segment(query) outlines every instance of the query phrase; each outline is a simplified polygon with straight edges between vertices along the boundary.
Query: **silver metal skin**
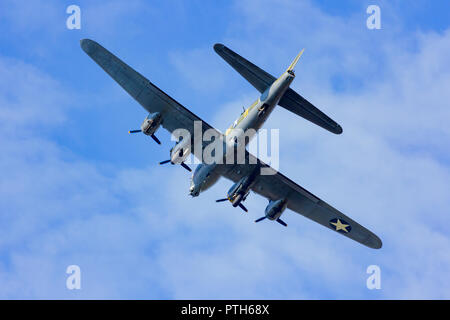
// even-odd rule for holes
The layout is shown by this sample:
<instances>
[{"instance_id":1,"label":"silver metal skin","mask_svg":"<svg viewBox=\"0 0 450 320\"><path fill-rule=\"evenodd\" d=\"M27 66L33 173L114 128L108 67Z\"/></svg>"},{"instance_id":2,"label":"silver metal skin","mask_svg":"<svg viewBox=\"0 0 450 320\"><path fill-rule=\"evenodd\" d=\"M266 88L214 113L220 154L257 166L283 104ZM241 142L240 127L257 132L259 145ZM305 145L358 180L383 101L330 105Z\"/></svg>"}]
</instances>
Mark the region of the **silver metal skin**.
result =
<instances>
[{"instance_id":1,"label":"silver metal skin","mask_svg":"<svg viewBox=\"0 0 450 320\"><path fill-rule=\"evenodd\" d=\"M156 132L160 126L162 118L160 112L155 112L157 113L152 113L148 115L141 125L141 131L145 134L150 136Z\"/></svg>"},{"instance_id":2,"label":"silver metal skin","mask_svg":"<svg viewBox=\"0 0 450 320\"><path fill-rule=\"evenodd\" d=\"M277 220L281 215L285 209L287 204L285 199L281 199L274 201L270 201L268 205L265 210L265 217L270 220Z\"/></svg>"},{"instance_id":3,"label":"silver metal skin","mask_svg":"<svg viewBox=\"0 0 450 320\"><path fill-rule=\"evenodd\" d=\"M269 166L246 150L245 146L277 105L335 134L343 133L342 127L289 86L295 76L293 70L304 50L298 54L286 71L278 79L222 44L215 44L213 49L260 93L260 97L248 108L240 116L224 134L217 130L167 94L142 75L95 41L83 38L80 42L82 50L110 76L134 99L149 113L154 122L145 122L141 128L148 133L157 129L156 122L171 134L180 129L186 130L194 140L189 144L182 141L176 144L170 153L172 159L163 161L159 164L170 162L179 163L184 167L188 168L183 161L190 152L196 148L196 124L201 123L200 130L202 137L206 132L222 139L227 148L244 147L245 155L245 163L223 164L211 164L202 157L203 164L199 165L193 174L189 192L192 196L196 196L213 185L220 176L234 182L233 191L228 193L236 196L235 203L245 198L250 190L270 201L264 216L254 222L258 222L264 219L274 220L284 226L288 225L279 218L285 208L297 213L339 234L371 248L378 249L382 248L382 241L377 235L284 175ZM250 180L257 167L273 170L273 174L259 174L248 187L238 183ZM211 142L202 139L199 144L202 152ZM162 121L158 121L154 113L160 113ZM249 211L240 202L239 205L245 212ZM228 201L226 199L217 199L216 202ZM159 144L161 143L153 135L152 138ZM250 132L244 132L248 129L255 129ZM241 129L237 133L234 129ZM241 137L248 139L237 139Z\"/></svg>"},{"instance_id":4,"label":"silver metal skin","mask_svg":"<svg viewBox=\"0 0 450 320\"><path fill-rule=\"evenodd\" d=\"M220 173L216 170L214 170L217 165L215 164L199 164L192 175L191 180L189 191L189 195L195 197L199 195L201 191L205 190L209 188L216 183L219 178L221 177Z\"/></svg>"},{"instance_id":5,"label":"silver metal skin","mask_svg":"<svg viewBox=\"0 0 450 320\"><path fill-rule=\"evenodd\" d=\"M232 185L232 186L227 193L227 197L230 202L232 203L233 207L237 207L238 206L240 202L244 201L247 196L249 193L250 186L253 181L252 177L248 176L246 176L236 183Z\"/></svg>"},{"instance_id":6,"label":"silver metal skin","mask_svg":"<svg viewBox=\"0 0 450 320\"><path fill-rule=\"evenodd\" d=\"M170 151L171 161L172 164L179 164L185 161L185 160L190 154L191 145L190 141L184 140L182 140L176 144Z\"/></svg>"},{"instance_id":7,"label":"silver metal skin","mask_svg":"<svg viewBox=\"0 0 450 320\"><path fill-rule=\"evenodd\" d=\"M281 77L272 84L253 104L242 113L240 117L236 119L232 126L226 131L226 142L228 148L235 148L235 138L243 142L247 145L254 136L254 135L263 125L273 110L284 93L289 87L295 77L285 72ZM247 132L251 134L248 135L249 139L240 139L242 135Z\"/></svg>"},{"instance_id":8,"label":"silver metal skin","mask_svg":"<svg viewBox=\"0 0 450 320\"><path fill-rule=\"evenodd\" d=\"M240 117L236 119L231 127L225 132L225 140L226 146L224 149L224 159L227 152L234 152L238 148L237 144L240 143L248 144L254 136L257 131L262 127L264 123L296 76L291 72L286 71L269 87L261 95L255 102L242 113ZM220 176L220 172L213 172L222 170L220 166L213 166L209 165L201 170L195 170L192 176L190 190L196 191L188 193L193 196L198 196L201 192L206 190L211 187L214 183L204 183L197 174L201 172L203 177L204 169L208 171L209 175ZM249 139L244 139L242 135L246 135ZM204 166L203 163L198 166Z\"/></svg>"}]
</instances>

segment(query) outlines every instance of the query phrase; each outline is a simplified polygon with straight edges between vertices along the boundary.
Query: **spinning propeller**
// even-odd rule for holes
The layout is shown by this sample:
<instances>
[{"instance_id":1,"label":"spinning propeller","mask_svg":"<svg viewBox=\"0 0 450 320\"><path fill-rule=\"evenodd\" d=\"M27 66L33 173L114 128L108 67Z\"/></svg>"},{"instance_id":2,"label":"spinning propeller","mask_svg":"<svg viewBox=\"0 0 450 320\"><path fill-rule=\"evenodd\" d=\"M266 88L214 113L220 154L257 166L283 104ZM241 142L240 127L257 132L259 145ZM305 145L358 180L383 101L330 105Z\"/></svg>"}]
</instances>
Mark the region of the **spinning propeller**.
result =
<instances>
[{"instance_id":1,"label":"spinning propeller","mask_svg":"<svg viewBox=\"0 0 450 320\"><path fill-rule=\"evenodd\" d=\"M277 222L286 227L287 227L287 225L284 221L279 218L275 220L277 221ZM267 218L265 217L267 216L262 216L264 217L258 218L256 221L255 219L255 223L259 222Z\"/></svg>"},{"instance_id":2,"label":"spinning propeller","mask_svg":"<svg viewBox=\"0 0 450 320\"><path fill-rule=\"evenodd\" d=\"M180 165L184 168L190 172L193 170L183 162L181 162ZM171 163L172 165L176 164L174 163L169 159L170 160L165 160L158 163L161 165L168 163Z\"/></svg>"},{"instance_id":3,"label":"spinning propeller","mask_svg":"<svg viewBox=\"0 0 450 320\"><path fill-rule=\"evenodd\" d=\"M172 165L176 164L170 159L169 160L165 160L158 163L161 165L168 163L171 163ZM183 162L181 162L180 165L184 168L190 172L192 171L190 167L188 166ZM183 152L182 148L179 152L179 156L181 157L183 156Z\"/></svg>"},{"instance_id":4,"label":"spinning propeller","mask_svg":"<svg viewBox=\"0 0 450 320\"><path fill-rule=\"evenodd\" d=\"M241 203L239 203L238 206L243 210L246 212L248 212L248 209ZM217 202L223 202L229 200L228 198L222 198L224 199L219 199L215 201Z\"/></svg>"},{"instance_id":5,"label":"spinning propeller","mask_svg":"<svg viewBox=\"0 0 450 320\"><path fill-rule=\"evenodd\" d=\"M161 144L160 140L153 134L150 135L156 143ZM129 132L130 134L142 132L142 130L130 130Z\"/></svg>"}]
</instances>

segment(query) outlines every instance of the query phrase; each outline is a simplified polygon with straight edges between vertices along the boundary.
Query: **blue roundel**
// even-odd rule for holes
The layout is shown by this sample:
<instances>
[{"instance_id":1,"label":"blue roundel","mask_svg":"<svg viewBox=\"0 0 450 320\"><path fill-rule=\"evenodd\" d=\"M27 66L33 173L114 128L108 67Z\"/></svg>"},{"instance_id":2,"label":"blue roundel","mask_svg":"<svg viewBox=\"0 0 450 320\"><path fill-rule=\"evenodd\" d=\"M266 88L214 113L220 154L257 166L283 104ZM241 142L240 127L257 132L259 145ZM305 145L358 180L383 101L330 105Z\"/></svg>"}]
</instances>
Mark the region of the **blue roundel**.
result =
<instances>
[{"instance_id":1,"label":"blue roundel","mask_svg":"<svg viewBox=\"0 0 450 320\"><path fill-rule=\"evenodd\" d=\"M329 221L329 223L332 229L334 229L334 230L345 234L350 232L352 228L351 225L344 220L339 218L334 218Z\"/></svg>"}]
</instances>

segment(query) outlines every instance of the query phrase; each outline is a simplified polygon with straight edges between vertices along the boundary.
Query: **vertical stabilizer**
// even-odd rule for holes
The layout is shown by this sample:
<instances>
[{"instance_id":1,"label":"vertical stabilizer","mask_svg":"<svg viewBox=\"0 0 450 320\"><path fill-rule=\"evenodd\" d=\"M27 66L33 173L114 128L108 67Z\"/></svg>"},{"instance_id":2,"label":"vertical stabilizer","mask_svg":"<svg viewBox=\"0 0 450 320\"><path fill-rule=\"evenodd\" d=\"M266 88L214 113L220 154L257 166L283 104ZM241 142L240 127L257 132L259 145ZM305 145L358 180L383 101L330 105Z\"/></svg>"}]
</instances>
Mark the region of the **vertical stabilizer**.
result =
<instances>
[{"instance_id":1,"label":"vertical stabilizer","mask_svg":"<svg viewBox=\"0 0 450 320\"><path fill-rule=\"evenodd\" d=\"M304 50L303 48L300 52L295 58L290 65L286 71L286 72L290 72L290 71L292 72L300 58L304 51Z\"/></svg>"}]
</instances>

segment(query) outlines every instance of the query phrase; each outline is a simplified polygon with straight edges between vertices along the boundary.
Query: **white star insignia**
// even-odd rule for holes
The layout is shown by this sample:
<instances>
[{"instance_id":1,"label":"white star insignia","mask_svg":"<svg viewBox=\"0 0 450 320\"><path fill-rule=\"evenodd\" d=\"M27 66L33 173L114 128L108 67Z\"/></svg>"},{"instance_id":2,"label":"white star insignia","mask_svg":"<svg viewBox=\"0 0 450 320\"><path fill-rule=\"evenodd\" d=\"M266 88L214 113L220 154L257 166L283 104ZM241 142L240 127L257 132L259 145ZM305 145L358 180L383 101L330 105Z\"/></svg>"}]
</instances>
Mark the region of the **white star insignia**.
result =
<instances>
[{"instance_id":1,"label":"white star insignia","mask_svg":"<svg viewBox=\"0 0 450 320\"><path fill-rule=\"evenodd\" d=\"M347 233L348 233L347 227L349 227L349 225L348 224L344 224L338 219L337 218L337 222L333 223L332 221L331 224L335 226L336 230L337 231L342 230Z\"/></svg>"}]
</instances>

